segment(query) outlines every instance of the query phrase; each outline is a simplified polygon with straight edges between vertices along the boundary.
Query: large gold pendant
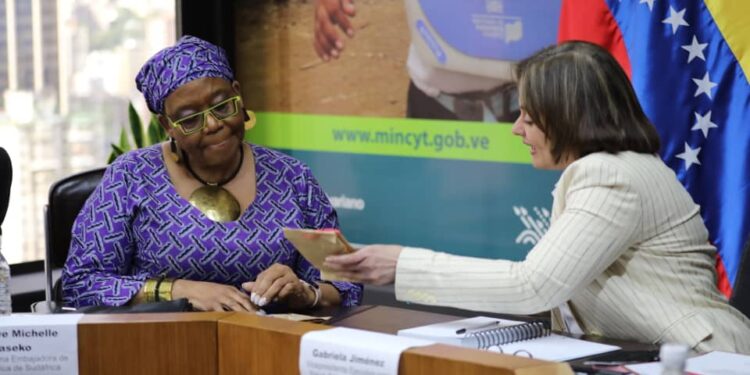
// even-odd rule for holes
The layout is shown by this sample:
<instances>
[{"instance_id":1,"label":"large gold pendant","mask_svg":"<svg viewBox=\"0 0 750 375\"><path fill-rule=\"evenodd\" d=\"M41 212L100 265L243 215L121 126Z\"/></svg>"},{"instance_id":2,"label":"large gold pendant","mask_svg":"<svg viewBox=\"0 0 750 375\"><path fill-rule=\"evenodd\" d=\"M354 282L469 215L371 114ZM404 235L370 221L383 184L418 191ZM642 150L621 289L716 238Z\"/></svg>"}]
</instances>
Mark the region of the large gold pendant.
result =
<instances>
[{"instance_id":1,"label":"large gold pendant","mask_svg":"<svg viewBox=\"0 0 750 375\"><path fill-rule=\"evenodd\" d=\"M189 202L201 211L211 220L219 222L227 222L236 220L240 215L240 205L234 196L227 190L219 186L204 185L194 191L189 198Z\"/></svg>"}]
</instances>

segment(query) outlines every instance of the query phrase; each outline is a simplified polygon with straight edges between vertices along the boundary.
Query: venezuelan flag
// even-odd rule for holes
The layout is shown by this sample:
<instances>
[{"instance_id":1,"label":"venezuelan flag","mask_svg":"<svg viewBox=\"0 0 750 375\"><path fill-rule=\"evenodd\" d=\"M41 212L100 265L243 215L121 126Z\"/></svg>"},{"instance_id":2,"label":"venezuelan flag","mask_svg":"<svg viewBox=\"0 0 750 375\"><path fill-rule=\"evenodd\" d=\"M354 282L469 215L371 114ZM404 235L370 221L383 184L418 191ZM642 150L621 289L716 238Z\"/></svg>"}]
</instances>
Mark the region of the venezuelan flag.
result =
<instances>
[{"instance_id":1,"label":"venezuelan flag","mask_svg":"<svg viewBox=\"0 0 750 375\"><path fill-rule=\"evenodd\" d=\"M711 240L719 250L717 262L720 290L729 297L738 272L743 247L750 231L750 183L750 101L750 0L563 0L558 40L586 40L607 48L617 59L629 75L643 108L658 130L663 142L661 155L700 206Z\"/></svg>"}]
</instances>

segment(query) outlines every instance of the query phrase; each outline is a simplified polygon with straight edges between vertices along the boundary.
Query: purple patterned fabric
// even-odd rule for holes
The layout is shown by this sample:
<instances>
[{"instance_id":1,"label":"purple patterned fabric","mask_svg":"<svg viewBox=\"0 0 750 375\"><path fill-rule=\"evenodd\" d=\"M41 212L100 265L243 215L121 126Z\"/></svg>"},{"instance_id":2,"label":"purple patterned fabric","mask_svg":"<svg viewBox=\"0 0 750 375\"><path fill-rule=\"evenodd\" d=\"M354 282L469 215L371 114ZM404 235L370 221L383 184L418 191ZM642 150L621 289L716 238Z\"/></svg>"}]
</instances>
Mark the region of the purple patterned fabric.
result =
<instances>
[{"instance_id":1,"label":"purple patterned fabric","mask_svg":"<svg viewBox=\"0 0 750 375\"><path fill-rule=\"evenodd\" d=\"M170 93L184 84L196 79L210 77L223 78L229 81L234 81L233 74L223 49L199 38L191 36L183 36L175 45L163 49L150 58L143 66L135 78L138 90L142 92L149 108L154 113L163 113L165 100Z\"/></svg>"},{"instance_id":2,"label":"purple patterned fabric","mask_svg":"<svg viewBox=\"0 0 750 375\"><path fill-rule=\"evenodd\" d=\"M106 171L101 183L85 204L74 224L70 251L62 275L63 298L65 305L79 307L93 305L119 306L127 303L140 290L146 279L161 276L222 283L238 287L275 263L287 264L301 278L311 283L319 280L319 271L308 263L283 236L282 227L317 228L338 228L337 215L307 166L295 159L279 152L252 145L256 163L257 191L255 200L236 221L225 223L214 222L178 194L171 182L162 157L161 145L156 145L121 155ZM361 303L362 285L352 283L332 282L341 294L343 307Z\"/></svg>"}]
</instances>

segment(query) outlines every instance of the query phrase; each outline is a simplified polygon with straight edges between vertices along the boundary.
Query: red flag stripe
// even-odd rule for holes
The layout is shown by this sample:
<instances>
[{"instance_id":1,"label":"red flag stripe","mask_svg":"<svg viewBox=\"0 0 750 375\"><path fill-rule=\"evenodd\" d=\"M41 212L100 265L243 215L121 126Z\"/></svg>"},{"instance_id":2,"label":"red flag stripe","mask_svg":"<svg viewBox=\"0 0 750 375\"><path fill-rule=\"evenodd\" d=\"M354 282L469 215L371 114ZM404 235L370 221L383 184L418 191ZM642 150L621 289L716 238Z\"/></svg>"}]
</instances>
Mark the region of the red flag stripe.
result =
<instances>
[{"instance_id":1,"label":"red flag stripe","mask_svg":"<svg viewBox=\"0 0 750 375\"><path fill-rule=\"evenodd\" d=\"M617 23L604 0L591 0L587 1L573 0L563 0L561 11L561 17L559 25L558 42L573 40L587 41L601 46L609 51L616 59L631 78L631 67L622 35Z\"/></svg>"},{"instance_id":2,"label":"red flag stripe","mask_svg":"<svg viewBox=\"0 0 750 375\"><path fill-rule=\"evenodd\" d=\"M730 298L732 293L732 287L730 284L721 256L717 252L716 259L717 281L718 290L728 298Z\"/></svg>"},{"instance_id":3,"label":"red flag stripe","mask_svg":"<svg viewBox=\"0 0 750 375\"><path fill-rule=\"evenodd\" d=\"M558 35L558 43L570 40L579 40L591 42L601 46L611 52L628 75L632 77L631 66L621 30L605 1L601 0L563 0L561 10L560 23ZM716 258L717 284L720 291L729 298L732 288L721 257L718 253Z\"/></svg>"}]
</instances>

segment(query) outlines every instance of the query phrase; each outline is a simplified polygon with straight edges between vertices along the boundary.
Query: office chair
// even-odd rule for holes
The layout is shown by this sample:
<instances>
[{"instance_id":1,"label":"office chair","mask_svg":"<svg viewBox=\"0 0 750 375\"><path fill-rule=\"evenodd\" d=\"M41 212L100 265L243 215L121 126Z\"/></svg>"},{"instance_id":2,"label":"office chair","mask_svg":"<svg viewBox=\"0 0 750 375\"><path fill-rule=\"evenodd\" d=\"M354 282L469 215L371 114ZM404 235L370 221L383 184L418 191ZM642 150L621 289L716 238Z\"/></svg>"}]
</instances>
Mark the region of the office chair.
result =
<instances>
[{"instance_id":1,"label":"office chair","mask_svg":"<svg viewBox=\"0 0 750 375\"><path fill-rule=\"evenodd\" d=\"M9 197L12 178L12 166L10 158L8 154L4 148L0 147L0 235L2 235L2 231L1 226L4 220L9 204Z\"/></svg>"},{"instance_id":2,"label":"office chair","mask_svg":"<svg viewBox=\"0 0 750 375\"><path fill-rule=\"evenodd\" d=\"M746 316L750 319L750 237L746 242L741 256L740 265L735 282L732 295L730 299L730 304L742 312Z\"/></svg>"},{"instance_id":3,"label":"office chair","mask_svg":"<svg viewBox=\"0 0 750 375\"><path fill-rule=\"evenodd\" d=\"M52 271L63 267L67 257L69 249L73 224L79 212L90 195L99 184L104 172L104 167L83 172L66 177L56 182L50 187L48 202L45 208L45 233L46 251L44 264L46 281L45 290L46 303L49 310L51 312L62 306L62 297L60 280L53 281Z\"/></svg>"}]
</instances>

